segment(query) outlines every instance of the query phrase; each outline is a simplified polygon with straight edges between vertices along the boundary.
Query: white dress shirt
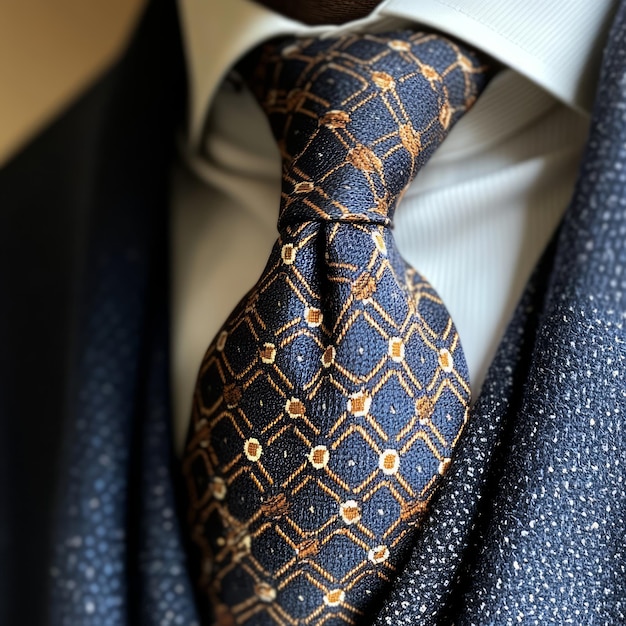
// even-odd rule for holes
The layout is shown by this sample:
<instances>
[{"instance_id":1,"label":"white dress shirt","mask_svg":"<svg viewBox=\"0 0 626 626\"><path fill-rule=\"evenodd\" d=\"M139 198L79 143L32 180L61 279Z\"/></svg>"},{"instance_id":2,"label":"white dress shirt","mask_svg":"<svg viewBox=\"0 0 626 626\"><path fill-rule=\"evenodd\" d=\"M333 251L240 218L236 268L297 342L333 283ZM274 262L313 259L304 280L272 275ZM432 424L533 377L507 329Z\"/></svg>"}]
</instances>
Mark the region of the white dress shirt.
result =
<instances>
[{"instance_id":1,"label":"white dress shirt","mask_svg":"<svg viewBox=\"0 0 626 626\"><path fill-rule=\"evenodd\" d=\"M236 303L256 283L275 240L280 190L280 160L266 120L250 94L225 79L236 60L261 41L280 34L331 34L349 29L384 31L412 24L428 25L457 37L490 54L505 67L492 81L473 109L464 116L412 184L396 212L394 233L400 251L432 284L444 300L456 324L468 364L473 394L477 395L499 341L532 270L554 232L570 199L586 134L601 51L616 0L506 0L386 0L368 17L340 27L307 27L245 0L179 0L190 82L189 131L180 138L181 159L173 175L173 291L172 378L176 443L179 451L186 433L196 375L204 352Z\"/></svg>"}]
</instances>

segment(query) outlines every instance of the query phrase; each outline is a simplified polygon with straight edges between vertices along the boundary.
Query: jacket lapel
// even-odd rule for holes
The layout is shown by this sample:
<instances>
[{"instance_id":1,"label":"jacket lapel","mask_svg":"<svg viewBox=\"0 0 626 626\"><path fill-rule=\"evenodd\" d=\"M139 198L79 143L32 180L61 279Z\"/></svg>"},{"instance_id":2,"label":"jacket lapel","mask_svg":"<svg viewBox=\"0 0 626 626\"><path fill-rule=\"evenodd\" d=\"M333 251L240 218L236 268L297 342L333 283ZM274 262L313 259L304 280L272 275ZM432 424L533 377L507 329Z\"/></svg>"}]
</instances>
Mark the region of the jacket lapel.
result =
<instances>
[{"instance_id":1,"label":"jacket lapel","mask_svg":"<svg viewBox=\"0 0 626 626\"><path fill-rule=\"evenodd\" d=\"M97 87L101 106L95 122L99 134L84 207L88 220L81 279L77 288L78 311L75 344L68 375L69 386L58 484L56 522L53 532L48 624L104 625L196 623L194 597L187 574L185 550L177 519L170 436L167 311L168 307L168 182L174 144L174 130L184 89L174 3L157 0L151 2L123 59Z\"/></svg>"},{"instance_id":2,"label":"jacket lapel","mask_svg":"<svg viewBox=\"0 0 626 626\"><path fill-rule=\"evenodd\" d=\"M411 558L379 613L375 624L432 624L545 623L623 623L626 593L624 533L626 522L626 435L623 424L626 403L626 173L626 3L622 2L607 43L589 138L574 196L562 225L519 306L493 364L454 463L421 530Z\"/></svg>"}]
</instances>

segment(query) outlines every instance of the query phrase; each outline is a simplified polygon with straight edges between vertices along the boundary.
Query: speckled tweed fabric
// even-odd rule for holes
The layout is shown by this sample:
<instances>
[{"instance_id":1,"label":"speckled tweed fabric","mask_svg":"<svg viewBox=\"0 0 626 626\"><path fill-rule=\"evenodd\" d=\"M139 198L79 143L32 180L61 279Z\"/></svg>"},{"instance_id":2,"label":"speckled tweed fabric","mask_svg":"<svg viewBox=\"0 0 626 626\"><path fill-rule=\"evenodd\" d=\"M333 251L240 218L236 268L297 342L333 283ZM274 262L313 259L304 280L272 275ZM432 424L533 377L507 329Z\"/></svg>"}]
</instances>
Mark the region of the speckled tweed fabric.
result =
<instances>
[{"instance_id":1,"label":"speckled tweed fabric","mask_svg":"<svg viewBox=\"0 0 626 626\"><path fill-rule=\"evenodd\" d=\"M605 52L589 140L574 197L554 246L518 310L491 369L453 463L406 566L374 622L378 626L524 624L616 625L626 623L626 333L626 39L626 2L621 5Z\"/></svg>"}]
</instances>

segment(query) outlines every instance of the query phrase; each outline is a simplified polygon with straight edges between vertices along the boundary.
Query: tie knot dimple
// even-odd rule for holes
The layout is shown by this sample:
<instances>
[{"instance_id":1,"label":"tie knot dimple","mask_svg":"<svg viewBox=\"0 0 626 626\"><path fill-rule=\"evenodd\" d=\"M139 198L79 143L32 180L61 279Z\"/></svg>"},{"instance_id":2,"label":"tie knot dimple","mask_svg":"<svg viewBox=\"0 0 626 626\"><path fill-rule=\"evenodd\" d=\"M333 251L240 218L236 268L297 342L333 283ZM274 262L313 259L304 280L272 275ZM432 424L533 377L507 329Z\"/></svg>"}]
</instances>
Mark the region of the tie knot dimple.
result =
<instances>
[{"instance_id":1,"label":"tie knot dimple","mask_svg":"<svg viewBox=\"0 0 626 626\"><path fill-rule=\"evenodd\" d=\"M475 54L440 36L405 31L378 35L348 35L337 38L284 40L265 45L251 72L245 72L250 85L267 115L283 159L283 192L279 227L307 221L352 221L390 224L399 198L459 117L471 106L486 81L486 71Z\"/></svg>"}]
</instances>

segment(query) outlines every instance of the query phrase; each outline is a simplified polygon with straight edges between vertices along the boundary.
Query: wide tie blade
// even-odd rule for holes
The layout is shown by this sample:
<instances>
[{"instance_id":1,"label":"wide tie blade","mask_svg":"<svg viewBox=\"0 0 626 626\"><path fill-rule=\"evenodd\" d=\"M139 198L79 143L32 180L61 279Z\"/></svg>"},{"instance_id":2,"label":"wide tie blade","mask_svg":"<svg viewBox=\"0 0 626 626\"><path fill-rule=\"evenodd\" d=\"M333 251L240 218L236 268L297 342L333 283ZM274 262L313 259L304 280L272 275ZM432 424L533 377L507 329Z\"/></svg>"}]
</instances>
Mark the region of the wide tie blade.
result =
<instances>
[{"instance_id":1,"label":"wide tie blade","mask_svg":"<svg viewBox=\"0 0 626 626\"><path fill-rule=\"evenodd\" d=\"M279 44L265 51L254 83L283 152L284 165L279 237L261 279L232 314L205 356L199 376L184 467L189 487L192 537L201 552L201 589L209 599L220 624L364 624L401 565L439 478L446 470L468 414L469 388L465 362L454 325L436 292L399 256L389 227L398 198L454 122L471 105L484 81L484 67L454 43L431 35L398 33Z\"/></svg>"}]
</instances>

